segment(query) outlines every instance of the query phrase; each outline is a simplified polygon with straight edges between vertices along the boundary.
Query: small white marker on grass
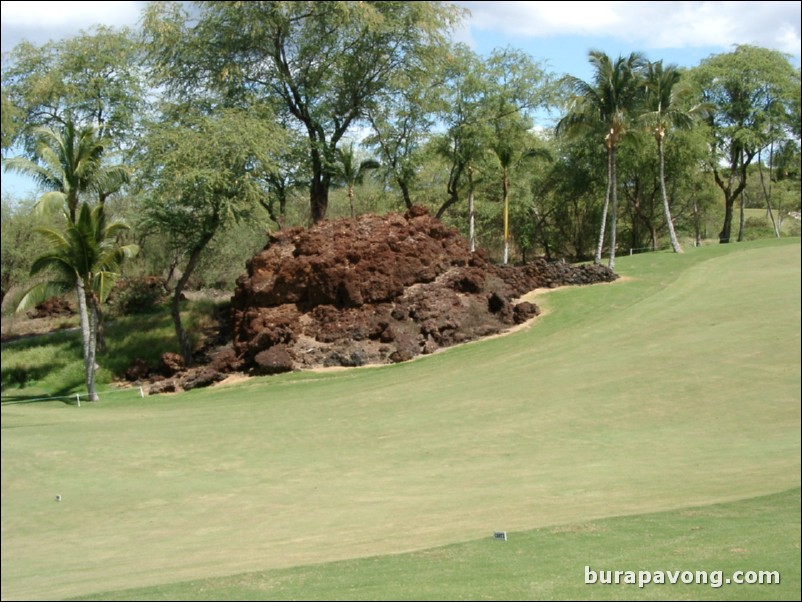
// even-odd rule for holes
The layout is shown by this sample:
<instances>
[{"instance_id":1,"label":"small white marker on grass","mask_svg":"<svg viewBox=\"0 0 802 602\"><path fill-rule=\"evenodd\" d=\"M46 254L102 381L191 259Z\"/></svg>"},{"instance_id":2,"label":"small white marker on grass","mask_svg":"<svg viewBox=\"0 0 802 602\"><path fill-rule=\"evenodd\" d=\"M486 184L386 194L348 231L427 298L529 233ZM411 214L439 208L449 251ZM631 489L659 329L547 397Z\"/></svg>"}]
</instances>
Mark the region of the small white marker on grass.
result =
<instances>
[{"instance_id":1,"label":"small white marker on grass","mask_svg":"<svg viewBox=\"0 0 802 602\"><path fill-rule=\"evenodd\" d=\"M507 541L507 532L505 531L495 531L493 534L493 538L496 539Z\"/></svg>"}]
</instances>

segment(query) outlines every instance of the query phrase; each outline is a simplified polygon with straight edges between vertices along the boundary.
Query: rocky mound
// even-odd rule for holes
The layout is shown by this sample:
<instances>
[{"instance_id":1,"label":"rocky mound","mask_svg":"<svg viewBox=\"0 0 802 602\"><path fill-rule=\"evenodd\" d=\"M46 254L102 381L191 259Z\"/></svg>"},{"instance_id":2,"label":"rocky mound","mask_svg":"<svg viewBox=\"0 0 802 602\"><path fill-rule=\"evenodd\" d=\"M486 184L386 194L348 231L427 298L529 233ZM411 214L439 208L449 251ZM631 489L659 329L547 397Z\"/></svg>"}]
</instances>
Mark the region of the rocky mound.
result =
<instances>
[{"instance_id":1,"label":"rocky mound","mask_svg":"<svg viewBox=\"0 0 802 602\"><path fill-rule=\"evenodd\" d=\"M199 354L199 365L186 371L179 355L166 353L157 369L135 363L128 371L129 380L151 380L150 394L206 386L222 380L226 372L248 372L252 374L273 374L300 369L399 362L446 347L502 332L539 314L538 306L515 299L537 288L610 282L618 277L602 266L578 266L539 259L524 266L494 266L482 252L472 253L457 230L446 226L418 206L405 213L383 216L370 215L321 223L309 229L293 228L271 235L265 248L247 263L247 273L240 277L231 303L230 333L226 342L223 329L215 347Z\"/></svg>"},{"instance_id":2,"label":"rocky mound","mask_svg":"<svg viewBox=\"0 0 802 602\"><path fill-rule=\"evenodd\" d=\"M540 313L535 304L513 302L519 296L536 288L611 281L617 276L601 266L574 266L540 260L522 267L494 267L482 253L472 253L457 230L447 227L418 206L404 214L370 215L321 223L309 229L289 229L271 236L266 247L247 263L247 273L240 278L232 301L233 345L237 368L260 374L272 374L291 370L328 366L353 366L404 361L441 348L501 332Z\"/></svg>"}]
</instances>

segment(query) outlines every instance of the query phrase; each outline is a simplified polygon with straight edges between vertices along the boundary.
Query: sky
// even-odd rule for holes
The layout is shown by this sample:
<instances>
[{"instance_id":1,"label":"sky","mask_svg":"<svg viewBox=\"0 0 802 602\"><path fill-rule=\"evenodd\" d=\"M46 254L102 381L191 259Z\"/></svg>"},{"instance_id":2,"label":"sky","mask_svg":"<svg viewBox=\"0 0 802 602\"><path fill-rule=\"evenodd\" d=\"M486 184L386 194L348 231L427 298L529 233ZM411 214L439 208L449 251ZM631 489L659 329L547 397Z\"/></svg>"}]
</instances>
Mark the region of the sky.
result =
<instances>
[{"instance_id":1,"label":"sky","mask_svg":"<svg viewBox=\"0 0 802 602\"><path fill-rule=\"evenodd\" d=\"M749 44L781 51L790 55L792 64L800 66L800 27L802 2L792 1L497 1L456 2L470 11L470 15L453 35L455 39L469 45L480 54L487 55L494 49L510 46L524 51L554 74L569 74L588 81L593 75L587 59L589 50L600 50L613 57L641 51L651 60L659 60L690 68L711 55L731 51L736 44ZM96 24L136 27L146 1L21 1L1 0L0 5L0 37L3 55L23 40L38 44L71 36ZM26 193L31 187L18 176L2 173L2 192L17 195Z\"/></svg>"}]
</instances>

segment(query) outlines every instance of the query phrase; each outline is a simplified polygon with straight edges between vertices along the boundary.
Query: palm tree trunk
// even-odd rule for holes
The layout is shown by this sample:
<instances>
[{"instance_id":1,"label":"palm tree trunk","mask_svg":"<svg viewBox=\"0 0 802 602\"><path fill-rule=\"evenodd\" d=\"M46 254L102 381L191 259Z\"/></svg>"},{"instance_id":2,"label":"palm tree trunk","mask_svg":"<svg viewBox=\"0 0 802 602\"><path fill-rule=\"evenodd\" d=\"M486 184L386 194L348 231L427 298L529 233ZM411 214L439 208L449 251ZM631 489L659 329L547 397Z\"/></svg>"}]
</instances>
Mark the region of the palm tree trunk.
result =
<instances>
[{"instance_id":1,"label":"palm tree trunk","mask_svg":"<svg viewBox=\"0 0 802 602\"><path fill-rule=\"evenodd\" d=\"M599 237L594 258L594 264L599 265L601 261L605 232L608 209L610 198L612 175L612 148L608 146L608 172L607 185L601 221Z\"/></svg>"},{"instance_id":2,"label":"palm tree trunk","mask_svg":"<svg viewBox=\"0 0 802 602\"><path fill-rule=\"evenodd\" d=\"M659 159L660 181L661 192L665 217L669 233L672 248L675 253L684 253L677 238L670 212L665 183L664 157L663 140L663 136L658 134L657 139Z\"/></svg>"},{"instance_id":3,"label":"palm tree trunk","mask_svg":"<svg viewBox=\"0 0 802 602\"><path fill-rule=\"evenodd\" d=\"M90 296L92 307L97 317L96 322L96 348L99 353L105 351L105 316L102 308L102 304L96 294Z\"/></svg>"},{"instance_id":4,"label":"palm tree trunk","mask_svg":"<svg viewBox=\"0 0 802 602\"><path fill-rule=\"evenodd\" d=\"M351 218L353 219L355 218L354 197L354 189L353 184L349 183L348 186L348 196L350 208Z\"/></svg>"},{"instance_id":5,"label":"palm tree trunk","mask_svg":"<svg viewBox=\"0 0 802 602\"><path fill-rule=\"evenodd\" d=\"M617 219L617 183L616 168L615 147L613 144L610 151L610 171L611 175L610 182L610 191L612 202L611 210L610 243L610 256L608 266L610 270L614 270L615 266L616 241Z\"/></svg>"},{"instance_id":6,"label":"palm tree trunk","mask_svg":"<svg viewBox=\"0 0 802 602\"><path fill-rule=\"evenodd\" d=\"M94 338L94 328L93 321L90 317L85 286L83 280L79 277L76 282L76 288L78 303L84 355L86 379L87 394L89 401L97 401L98 397L95 390L95 360L96 348ZM94 310L92 314L94 317Z\"/></svg>"}]
</instances>

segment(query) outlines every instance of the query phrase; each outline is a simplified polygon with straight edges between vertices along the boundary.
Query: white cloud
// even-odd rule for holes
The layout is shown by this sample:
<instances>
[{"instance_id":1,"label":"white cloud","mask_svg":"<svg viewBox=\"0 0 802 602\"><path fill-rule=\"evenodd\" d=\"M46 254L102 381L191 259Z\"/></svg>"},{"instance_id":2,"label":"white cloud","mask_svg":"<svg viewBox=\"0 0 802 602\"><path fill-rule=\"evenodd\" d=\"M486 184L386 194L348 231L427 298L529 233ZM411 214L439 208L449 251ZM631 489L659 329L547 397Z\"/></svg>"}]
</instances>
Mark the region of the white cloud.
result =
<instances>
[{"instance_id":1,"label":"white cloud","mask_svg":"<svg viewBox=\"0 0 802 602\"><path fill-rule=\"evenodd\" d=\"M84 1L21 1L3 0L1 4L3 24L9 27L55 29L69 27L86 28L93 24L126 25L134 23L138 18L142 2L126 1L100 2Z\"/></svg>"},{"instance_id":2,"label":"white cloud","mask_svg":"<svg viewBox=\"0 0 802 602\"><path fill-rule=\"evenodd\" d=\"M498 31L510 33L515 35L547 37L566 33L577 34L601 34L614 27L620 18L616 13L616 2L582 1L570 2L556 1L550 2L478 1L460 2L472 12L471 26L481 30Z\"/></svg>"},{"instance_id":3,"label":"white cloud","mask_svg":"<svg viewBox=\"0 0 802 602\"><path fill-rule=\"evenodd\" d=\"M460 3L472 11L470 27L478 31L494 31L513 36L547 38L562 34L585 35L614 38L634 44L644 50L660 48L717 47L728 50L735 44L753 44L782 51L800 57L800 2L796 1L646 1L544 2L474 1Z\"/></svg>"},{"instance_id":4,"label":"white cloud","mask_svg":"<svg viewBox=\"0 0 802 602\"><path fill-rule=\"evenodd\" d=\"M141 1L72 1L23 1L1 0L0 25L2 33L2 53L8 52L24 39L39 46L49 41L69 38L96 25L106 25L116 27L128 26L135 27L140 18L142 9L147 2Z\"/></svg>"}]
</instances>

